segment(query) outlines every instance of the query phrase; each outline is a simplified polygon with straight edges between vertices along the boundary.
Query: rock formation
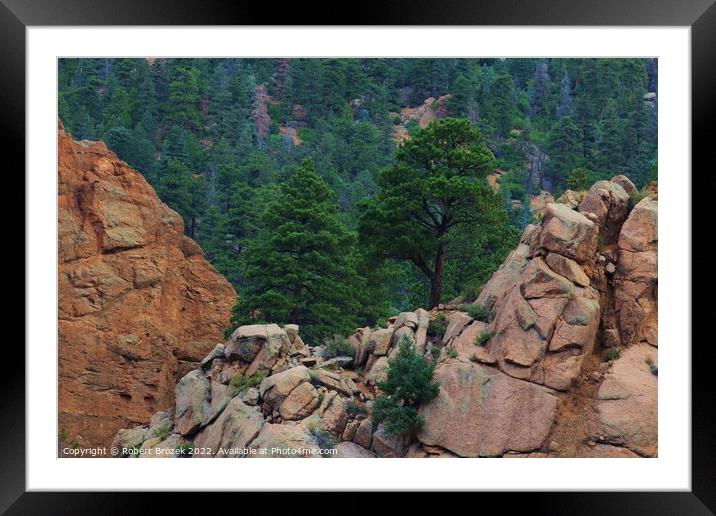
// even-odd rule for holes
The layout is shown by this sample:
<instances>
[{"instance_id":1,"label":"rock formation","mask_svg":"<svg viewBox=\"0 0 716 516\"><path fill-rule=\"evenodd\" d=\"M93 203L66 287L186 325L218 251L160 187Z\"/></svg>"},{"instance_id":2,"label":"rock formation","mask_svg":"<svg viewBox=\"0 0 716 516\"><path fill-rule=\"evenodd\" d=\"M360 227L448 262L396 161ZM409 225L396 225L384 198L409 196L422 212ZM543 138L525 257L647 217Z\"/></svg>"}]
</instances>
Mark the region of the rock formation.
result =
<instances>
[{"instance_id":1,"label":"rock formation","mask_svg":"<svg viewBox=\"0 0 716 516\"><path fill-rule=\"evenodd\" d=\"M483 289L473 306L452 302L429 311L420 309L390 317L386 328L360 328L347 338L355 353L346 357L326 357L322 347L303 343L296 326L258 325L238 327L227 342L218 345L176 387L176 405L166 413L157 413L148 426L118 432L114 445L131 444L133 456L160 456L165 449L181 455L179 445L194 446L196 456L253 457L268 449L267 456L408 457L637 457L657 455L657 203L655 193L631 206L630 193L635 189L626 177L618 176L609 181L599 181L586 193L564 195L561 202L547 203L541 223L526 227L520 242ZM437 398L419 408L426 425L416 435L392 436L371 421L372 406L400 342L406 339L426 360L436 363L434 380L440 385ZM436 335L438 318L446 322Z\"/></svg>"},{"instance_id":2,"label":"rock formation","mask_svg":"<svg viewBox=\"0 0 716 516\"><path fill-rule=\"evenodd\" d=\"M159 200L154 191L141 174L119 159L101 142L73 141L60 125L58 137L59 153L58 243L59 333L59 428L66 442L86 446L109 444L119 428L148 422L153 413L172 406L176 379L193 367L223 336L236 295L232 287L205 259L199 246L185 235L183 219Z\"/></svg>"}]
</instances>

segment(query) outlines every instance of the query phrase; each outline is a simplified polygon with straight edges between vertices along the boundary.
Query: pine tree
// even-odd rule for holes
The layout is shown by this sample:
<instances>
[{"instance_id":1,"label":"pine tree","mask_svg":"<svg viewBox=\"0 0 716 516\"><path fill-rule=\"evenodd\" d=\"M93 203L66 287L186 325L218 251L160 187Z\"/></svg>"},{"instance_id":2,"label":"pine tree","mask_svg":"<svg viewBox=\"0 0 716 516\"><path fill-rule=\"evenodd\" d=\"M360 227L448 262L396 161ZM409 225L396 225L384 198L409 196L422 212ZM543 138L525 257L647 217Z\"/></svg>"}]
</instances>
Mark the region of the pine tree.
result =
<instances>
[{"instance_id":1,"label":"pine tree","mask_svg":"<svg viewBox=\"0 0 716 516\"><path fill-rule=\"evenodd\" d=\"M252 314L259 314L262 320L283 323L299 324L308 342L315 342L320 338L336 333L345 334L355 326L358 307L355 301L356 272L350 258L353 239L339 221L337 204L333 193L316 172L312 162L306 161L279 188L274 199L266 206L262 216L262 231L249 243L243 262L243 276L247 284L234 310L233 324L249 323Z\"/></svg>"},{"instance_id":2,"label":"pine tree","mask_svg":"<svg viewBox=\"0 0 716 516\"><path fill-rule=\"evenodd\" d=\"M479 130L463 119L442 119L421 130L398 149L395 164L382 172L379 181L380 191L375 199L363 204L364 212L359 225L361 241L380 260L393 259L411 261L430 282L430 307L435 306L441 302L445 265L451 245L455 243L457 235L467 227L479 225L486 213L500 204L483 179L492 168L494 157L482 142Z\"/></svg>"}]
</instances>

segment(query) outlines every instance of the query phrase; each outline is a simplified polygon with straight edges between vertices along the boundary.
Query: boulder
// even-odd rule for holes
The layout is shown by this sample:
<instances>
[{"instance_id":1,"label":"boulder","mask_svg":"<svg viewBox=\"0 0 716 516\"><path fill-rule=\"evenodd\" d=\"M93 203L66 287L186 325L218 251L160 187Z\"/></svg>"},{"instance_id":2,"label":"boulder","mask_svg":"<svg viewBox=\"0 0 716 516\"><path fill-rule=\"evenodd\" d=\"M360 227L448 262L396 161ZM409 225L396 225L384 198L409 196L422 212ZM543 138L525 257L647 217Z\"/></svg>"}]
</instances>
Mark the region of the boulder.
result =
<instances>
[{"instance_id":1,"label":"boulder","mask_svg":"<svg viewBox=\"0 0 716 516\"><path fill-rule=\"evenodd\" d=\"M402 436L392 436L388 435L383 425L379 425L376 431L374 432L372 442L372 449L378 457L391 458L403 457L407 450L407 439Z\"/></svg>"},{"instance_id":2,"label":"boulder","mask_svg":"<svg viewBox=\"0 0 716 516\"><path fill-rule=\"evenodd\" d=\"M625 218L627 213L629 201L629 195L621 185L615 182L602 180L595 183L590 189L585 197L579 205L579 212L585 214L590 213L594 215L594 222L601 228L601 232L610 240L609 236L614 235Z\"/></svg>"},{"instance_id":3,"label":"boulder","mask_svg":"<svg viewBox=\"0 0 716 516\"><path fill-rule=\"evenodd\" d=\"M259 387L260 396L264 400L264 404L271 409L277 409L291 392L302 383L311 381L308 368L304 366L298 366L276 374L264 378Z\"/></svg>"},{"instance_id":4,"label":"boulder","mask_svg":"<svg viewBox=\"0 0 716 516\"><path fill-rule=\"evenodd\" d=\"M594 222L590 220L581 213L577 212L562 204L550 203L545 209L540 236L540 244L542 248L573 259L580 263L584 263L593 257L597 244L598 229Z\"/></svg>"},{"instance_id":5,"label":"boulder","mask_svg":"<svg viewBox=\"0 0 716 516\"><path fill-rule=\"evenodd\" d=\"M378 356L387 355L391 345L391 338L393 333L393 329L383 329L382 328L371 332L368 345L374 355Z\"/></svg>"},{"instance_id":6,"label":"boulder","mask_svg":"<svg viewBox=\"0 0 716 516\"><path fill-rule=\"evenodd\" d=\"M238 328L233 332L225 346L225 357L229 360L240 360L245 363L251 363L267 341L267 336L266 325L246 325Z\"/></svg>"},{"instance_id":7,"label":"boulder","mask_svg":"<svg viewBox=\"0 0 716 516\"><path fill-rule=\"evenodd\" d=\"M474 320L466 313L457 311L450 314L447 319L448 322L445 333L442 338L442 344L446 345L461 333L465 326Z\"/></svg>"},{"instance_id":8,"label":"boulder","mask_svg":"<svg viewBox=\"0 0 716 516\"><path fill-rule=\"evenodd\" d=\"M580 286L585 287L590 285L590 281L583 269L578 263L573 260L556 253L549 253L545 258L545 262L553 271Z\"/></svg>"},{"instance_id":9,"label":"boulder","mask_svg":"<svg viewBox=\"0 0 716 516\"><path fill-rule=\"evenodd\" d=\"M658 442L657 435L658 422L657 413L657 376L652 373L650 363L657 363L657 350L646 344L633 344L622 351L619 358L614 361L610 371L606 374L597 394L596 407L598 415L598 428L593 440L609 444L625 447L643 456L657 457Z\"/></svg>"},{"instance_id":10,"label":"boulder","mask_svg":"<svg viewBox=\"0 0 716 516\"><path fill-rule=\"evenodd\" d=\"M145 427L138 427L131 429L123 429L119 430L112 441L111 446L118 448L119 452L116 456L121 458L130 456L131 452L130 450L140 448L143 442L152 436L152 433Z\"/></svg>"},{"instance_id":11,"label":"boulder","mask_svg":"<svg viewBox=\"0 0 716 516\"><path fill-rule=\"evenodd\" d=\"M210 425L201 430L194 440L195 447L203 451L196 455L196 457L235 457L244 455L243 450L259 433L263 425L263 417L259 409L248 405L238 398L233 398L215 421Z\"/></svg>"},{"instance_id":12,"label":"boulder","mask_svg":"<svg viewBox=\"0 0 716 516\"><path fill-rule=\"evenodd\" d=\"M316 382L321 384L346 396L352 396L353 392L351 388L342 376L334 372L323 369L319 367L311 370L311 379L314 383Z\"/></svg>"},{"instance_id":13,"label":"boulder","mask_svg":"<svg viewBox=\"0 0 716 516\"><path fill-rule=\"evenodd\" d=\"M419 411L426 424L416 437L424 444L444 448L462 457L477 457L500 456L509 451L529 452L540 448L549 434L556 412L557 398L551 389L513 378L490 367L458 361L449 361L436 368L435 379L440 386L439 395L429 403L422 406Z\"/></svg>"},{"instance_id":14,"label":"boulder","mask_svg":"<svg viewBox=\"0 0 716 516\"><path fill-rule=\"evenodd\" d=\"M368 449L372 446L373 430L373 426L372 421L368 418L361 421L356 431L353 441L354 442L364 448Z\"/></svg>"},{"instance_id":15,"label":"boulder","mask_svg":"<svg viewBox=\"0 0 716 516\"><path fill-rule=\"evenodd\" d=\"M376 457L375 453L352 442L349 441L345 441L340 443L335 447L337 451L335 457L342 458L374 458Z\"/></svg>"},{"instance_id":16,"label":"boulder","mask_svg":"<svg viewBox=\"0 0 716 516\"><path fill-rule=\"evenodd\" d=\"M387 371L389 367L389 362L387 357L382 356L376 360L367 374L365 378L365 382L369 385L375 385L380 382L385 380L387 377Z\"/></svg>"},{"instance_id":17,"label":"boulder","mask_svg":"<svg viewBox=\"0 0 716 516\"><path fill-rule=\"evenodd\" d=\"M194 370L182 378L176 386L175 391L175 425L178 431L183 435L187 435L192 433L198 429L202 424L205 412L209 410L210 404L211 386L210 381L204 374L202 370Z\"/></svg>"},{"instance_id":18,"label":"boulder","mask_svg":"<svg viewBox=\"0 0 716 516\"><path fill-rule=\"evenodd\" d=\"M398 316L394 324L394 328L398 329L404 326L408 326L410 329L414 330L418 329L419 319L415 312L401 312Z\"/></svg>"},{"instance_id":19,"label":"boulder","mask_svg":"<svg viewBox=\"0 0 716 516\"><path fill-rule=\"evenodd\" d=\"M279 408L279 414L283 420L298 420L309 416L318 406L318 393L311 383L305 382L294 388L281 404Z\"/></svg>"},{"instance_id":20,"label":"boulder","mask_svg":"<svg viewBox=\"0 0 716 516\"><path fill-rule=\"evenodd\" d=\"M416 351L420 354L426 353L425 351L427 340L427 332L430 320L429 319L429 313L425 310L419 307L415 312L418 318L418 326L415 332L415 343Z\"/></svg>"},{"instance_id":21,"label":"boulder","mask_svg":"<svg viewBox=\"0 0 716 516\"><path fill-rule=\"evenodd\" d=\"M265 423L259 434L249 446L255 452L247 456L251 458L321 458L320 448L315 438L306 428L300 425L289 425Z\"/></svg>"},{"instance_id":22,"label":"boulder","mask_svg":"<svg viewBox=\"0 0 716 516\"><path fill-rule=\"evenodd\" d=\"M527 265L530 252L530 246L522 241L516 249L511 252L502 264L483 287L475 303L480 305L491 311L495 305L516 282ZM528 235L535 231L536 226L530 225L525 230L523 234L523 240Z\"/></svg>"}]
</instances>

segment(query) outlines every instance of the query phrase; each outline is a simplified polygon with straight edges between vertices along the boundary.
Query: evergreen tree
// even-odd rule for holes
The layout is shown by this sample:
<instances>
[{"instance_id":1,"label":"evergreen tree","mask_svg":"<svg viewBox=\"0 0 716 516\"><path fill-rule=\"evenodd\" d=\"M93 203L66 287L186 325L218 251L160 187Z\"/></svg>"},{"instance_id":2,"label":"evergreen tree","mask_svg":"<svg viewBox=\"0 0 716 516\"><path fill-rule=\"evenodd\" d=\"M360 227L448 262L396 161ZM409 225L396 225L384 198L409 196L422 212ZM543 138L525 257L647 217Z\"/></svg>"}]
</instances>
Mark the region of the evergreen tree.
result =
<instances>
[{"instance_id":1,"label":"evergreen tree","mask_svg":"<svg viewBox=\"0 0 716 516\"><path fill-rule=\"evenodd\" d=\"M345 334L355 326L357 306L355 300L356 272L350 257L352 237L339 222L338 209L333 193L317 174L312 163L306 160L279 189L273 201L268 204L262 216L262 232L248 246L244 260L243 276L247 284L235 308L233 324L241 324L251 321L251 315L260 314L260 319L273 322L299 324L309 343L334 333Z\"/></svg>"},{"instance_id":2,"label":"evergreen tree","mask_svg":"<svg viewBox=\"0 0 716 516\"><path fill-rule=\"evenodd\" d=\"M359 228L362 243L379 259L409 260L430 280L430 307L435 306L441 302L445 264L449 249L465 226L480 224L486 212L499 208L499 202L484 180L494 161L492 154L482 143L479 131L465 119L445 119L431 124L402 145L397 152L395 164L382 172L379 180L380 192L375 199L364 204L364 212Z\"/></svg>"}]
</instances>

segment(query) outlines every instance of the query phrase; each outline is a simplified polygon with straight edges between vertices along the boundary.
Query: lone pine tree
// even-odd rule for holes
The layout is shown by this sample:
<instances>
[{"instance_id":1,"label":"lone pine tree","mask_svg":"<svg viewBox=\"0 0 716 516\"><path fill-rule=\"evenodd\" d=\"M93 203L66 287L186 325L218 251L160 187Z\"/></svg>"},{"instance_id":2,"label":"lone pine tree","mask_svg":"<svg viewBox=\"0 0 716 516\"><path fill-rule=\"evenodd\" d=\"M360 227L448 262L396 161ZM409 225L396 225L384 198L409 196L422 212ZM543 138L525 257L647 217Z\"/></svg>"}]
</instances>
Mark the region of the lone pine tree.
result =
<instances>
[{"instance_id":1,"label":"lone pine tree","mask_svg":"<svg viewBox=\"0 0 716 516\"><path fill-rule=\"evenodd\" d=\"M484 179L495 161L492 153L482 142L479 130L464 119L444 119L418 131L411 140L406 141L397 151L395 164L383 171L379 179L380 192L375 198L363 204L364 213L359 225L361 243L369 249L376 258L384 260L406 260L412 262L430 282L430 306L440 304L446 263L451 246L456 245L462 232L474 230L495 212L501 210L499 197L492 192Z\"/></svg>"}]
</instances>

